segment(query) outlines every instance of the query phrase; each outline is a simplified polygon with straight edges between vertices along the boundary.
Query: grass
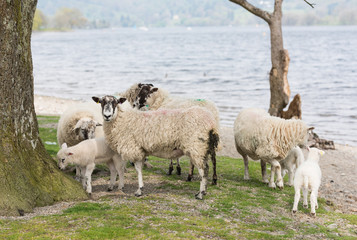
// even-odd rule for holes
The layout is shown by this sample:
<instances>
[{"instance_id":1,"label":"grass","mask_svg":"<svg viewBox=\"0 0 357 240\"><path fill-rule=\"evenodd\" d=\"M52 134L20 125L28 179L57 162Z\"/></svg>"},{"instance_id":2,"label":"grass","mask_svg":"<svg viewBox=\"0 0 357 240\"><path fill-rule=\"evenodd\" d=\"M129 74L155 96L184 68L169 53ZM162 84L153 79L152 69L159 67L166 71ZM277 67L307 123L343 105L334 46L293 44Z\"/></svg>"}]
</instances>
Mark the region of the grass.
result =
<instances>
[{"instance_id":1,"label":"grass","mask_svg":"<svg viewBox=\"0 0 357 240\"><path fill-rule=\"evenodd\" d=\"M185 182L189 166L187 159L182 161L182 176L173 175L167 177L168 161L150 156L149 161L154 167L150 169L144 169L143 176L145 185L143 197L137 198L133 193L138 185L135 170L128 165L128 171L125 176L126 186L124 190L125 194L106 195L94 201L79 202L59 214L47 216L39 216L26 220L22 219L14 220L6 219L0 220L0 239L142 239L193 239L202 238L225 239L288 239L301 238L314 239L318 238L327 239L356 239L357 235L356 231L357 221L356 215L336 213L325 209L326 205L324 199L319 199L320 207L317 211L317 218L309 217L309 209L303 209L300 202L299 211L295 216L291 214L294 192L293 188L287 186L283 191L270 189L261 182L260 169L260 163L250 162L250 170L251 180L243 181L243 160L224 157L218 157L217 164L219 186L208 186L208 193L203 201L194 200L194 193L200 189L196 171L193 182ZM40 134L46 148L53 157L60 147L51 143L56 142L56 130L52 124L58 122L58 117L39 116ZM331 229L327 227L335 222L339 224L337 228ZM105 170L104 166L99 167Z\"/></svg>"}]
</instances>

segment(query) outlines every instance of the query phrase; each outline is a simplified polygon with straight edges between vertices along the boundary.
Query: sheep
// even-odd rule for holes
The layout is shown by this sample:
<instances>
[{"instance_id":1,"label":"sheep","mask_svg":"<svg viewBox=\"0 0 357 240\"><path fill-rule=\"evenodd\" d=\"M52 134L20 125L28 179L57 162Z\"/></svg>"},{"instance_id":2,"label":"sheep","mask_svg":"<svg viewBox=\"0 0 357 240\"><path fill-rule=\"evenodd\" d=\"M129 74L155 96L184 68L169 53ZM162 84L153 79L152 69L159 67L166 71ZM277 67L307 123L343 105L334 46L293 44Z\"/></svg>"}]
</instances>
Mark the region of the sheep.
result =
<instances>
[{"instance_id":1,"label":"sheep","mask_svg":"<svg viewBox=\"0 0 357 240\"><path fill-rule=\"evenodd\" d=\"M103 137L104 135L102 128L97 128L98 126L102 126L101 110L99 106L91 102L87 103L83 103L71 106L64 111L59 120L57 130L57 137L58 145L61 146L64 142L69 146L73 146L84 140L93 138L98 137ZM76 179L79 180L81 175L80 170L77 166L76 168Z\"/></svg>"},{"instance_id":2,"label":"sheep","mask_svg":"<svg viewBox=\"0 0 357 240\"><path fill-rule=\"evenodd\" d=\"M316 148L310 148L307 159L297 168L295 175L294 184L295 194L293 207L292 212L296 213L300 197L300 193L301 187L303 194L303 204L304 208L308 208L307 194L310 189L311 192L310 199L311 215L315 216L316 214L315 209L318 209L318 204L317 200L318 192L319 186L320 188L322 174L319 165L320 156L323 156L325 152Z\"/></svg>"},{"instance_id":3,"label":"sheep","mask_svg":"<svg viewBox=\"0 0 357 240\"><path fill-rule=\"evenodd\" d=\"M148 86L153 87L153 84L149 84L135 83L128 89L124 92L117 94L121 97L126 98L128 102L132 105L133 105L136 99L136 98L140 91L143 86Z\"/></svg>"},{"instance_id":4,"label":"sheep","mask_svg":"<svg viewBox=\"0 0 357 240\"><path fill-rule=\"evenodd\" d=\"M284 159L280 162L282 175L283 178L288 171L289 175L289 179L288 184L289 186L293 186L294 176L296 169L301 165L304 160L304 156L300 147L296 146L291 150L285 159Z\"/></svg>"},{"instance_id":5,"label":"sheep","mask_svg":"<svg viewBox=\"0 0 357 240\"><path fill-rule=\"evenodd\" d=\"M66 143L63 143L60 150L57 152L58 165L60 169L64 170L68 164L75 164L81 168L82 180L82 184L88 194L92 193L91 179L91 175L94 169L96 164L101 163L106 163L110 170L110 184L107 191L112 191L116 180L117 172L117 168L121 167L122 169L125 165L120 165L120 156L109 148L106 143L104 137L100 138L88 139L81 142L69 148ZM124 178L123 180L123 174L119 176L119 189L123 188Z\"/></svg>"},{"instance_id":6,"label":"sheep","mask_svg":"<svg viewBox=\"0 0 357 240\"><path fill-rule=\"evenodd\" d=\"M217 108L214 103L208 100L200 99L188 99L170 96L168 92L165 90L148 85L142 87L137 96L133 106L138 109L146 110L169 109L190 108L188 107L197 106L202 107L206 109L212 113L216 121L217 129L220 129L219 124L219 112ZM212 161L213 165L213 180L212 185L217 185L216 162ZM187 180L191 181L193 175L194 165L191 164ZM177 159L177 174L180 175L181 173L181 169L179 159ZM173 168L173 160L171 160L169 168L168 175L171 175Z\"/></svg>"},{"instance_id":7,"label":"sheep","mask_svg":"<svg viewBox=\"0 0 357 240\"><path fill-rule=\"evenodd\" d=\"M244 179L249 180L248 156L254 160L261 160L263 182L268 182L266 171L266 162L270 163L272 167L271 172L271 176L269 182L269 187L276 188L276 184L281 190L283 187L283 183L281 173L281 168L279 162L284 159L292 148L298 145L304 147L306 145L308 137L308 131L312 129L306 126L304 122L300 120L286 120L276 117L271 116L262 109L256 109L252 108L242 110L237 117L234 124L234 129L235 145L237 150L243 157L245 166ZM277 174L277 184L274 183L274 179L275 171Z\"/></svg>"},{"instance_id":8,"label":"sheep","mask_svg":"<svg viewBox=\"0 0 357 240\"><path fill-rule=\"evenodd\" d=\"M124 98L117 99L112 96L105 96L101 98L97 97L92 97L95 102L100 102L102 107L102 113L104 121L103 126L105 137L109 146L112 150L117 151L124 161L130 161L134 163L138 176L139 187L135 194L137 197L142 195L143 182L141 168L145 157L151 155L163 158L177 158L184 155L188 156L191 162L196 166L201 177L200 190L195 196L198 199L203 199L203 195L206 194L208 169L207 159L209 154L214 160L219 138L215 120L211 113L202 108L194 107L187 109L173 109L153 111L139 111L135 109L124 111L122 109L122 104L127 100Z\"/></svg>"}]
</instances>

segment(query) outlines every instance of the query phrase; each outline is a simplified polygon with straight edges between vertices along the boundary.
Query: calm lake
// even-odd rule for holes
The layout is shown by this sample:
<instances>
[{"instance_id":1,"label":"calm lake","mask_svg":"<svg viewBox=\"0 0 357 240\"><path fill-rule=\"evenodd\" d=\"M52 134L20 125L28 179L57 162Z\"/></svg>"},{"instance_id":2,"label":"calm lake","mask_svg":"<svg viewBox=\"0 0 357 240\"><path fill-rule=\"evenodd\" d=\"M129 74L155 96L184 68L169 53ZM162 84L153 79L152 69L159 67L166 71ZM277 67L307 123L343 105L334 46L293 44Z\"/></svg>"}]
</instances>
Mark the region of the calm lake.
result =
<instances>
[{"instance_id":1,"label":"calm lake","mask_svg":"<svg viewBox=\"0 0 357 240\"><path fill-rule=\"evenodd\" d=\"M269 108L270 95L268 75L271 67L270 56L270 33L268 27L214 27L198 28L121 29L87 30L68 32L42 32L32 34L32 50L34 66L35 94L90 101L92 95L114 94L125 90L135 82L150 83L169 90L172 94L190 98L205 98L214 101L220 109L221 125L232 126L237 115L241 109L250 107ZM321 137L343 144L357 145L357 26L340 27L287 27L283 28L284 38L284 46L289 52L291 58L288 77L292 94L291 98L298 92L302 98L303 121L315 127L315 132Z\"/></svg>"}]
</instances>

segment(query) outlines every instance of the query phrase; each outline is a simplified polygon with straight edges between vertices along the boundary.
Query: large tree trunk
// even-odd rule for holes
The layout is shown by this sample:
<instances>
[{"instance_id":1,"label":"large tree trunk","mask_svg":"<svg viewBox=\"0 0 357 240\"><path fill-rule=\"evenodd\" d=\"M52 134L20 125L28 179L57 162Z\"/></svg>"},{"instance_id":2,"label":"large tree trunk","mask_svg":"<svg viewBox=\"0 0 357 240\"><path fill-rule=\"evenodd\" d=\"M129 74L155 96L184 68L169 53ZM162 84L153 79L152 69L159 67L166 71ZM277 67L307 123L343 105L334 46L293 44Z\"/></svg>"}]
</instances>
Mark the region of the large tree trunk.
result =
<instances>
[{"instance_id":1,"label":"large tree trunk","mask_svg":"<svg viewBox=\"0 0 357 240\"><path fill-rule=\"evenodd\" d=\"M87 196L79 183L59 171L55 163L46 151L39 137L37 120L34 108L33 82L31 49L30 44L33 18L36 7L37 0L1 0L0 5L0 80L1 84L0 97L0 215L21 215L25 212L30 212L34 207L47 205L62 200L85 199Z\"/></svg>"}]
</instances>

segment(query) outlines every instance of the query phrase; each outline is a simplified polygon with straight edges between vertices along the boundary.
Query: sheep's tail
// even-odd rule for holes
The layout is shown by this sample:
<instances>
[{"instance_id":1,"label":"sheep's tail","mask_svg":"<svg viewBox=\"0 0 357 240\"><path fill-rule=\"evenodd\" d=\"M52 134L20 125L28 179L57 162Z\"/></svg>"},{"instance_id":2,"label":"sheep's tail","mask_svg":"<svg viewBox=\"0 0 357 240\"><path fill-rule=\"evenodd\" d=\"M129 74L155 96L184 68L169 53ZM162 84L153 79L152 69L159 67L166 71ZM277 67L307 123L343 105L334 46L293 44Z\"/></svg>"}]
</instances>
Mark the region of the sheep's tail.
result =
<instances>
[{"instance_id":1,"label":"sheep's tail","mask_svg":"<svg viewBox=\"0 0 357 240\"><path fill-rule=\"evenodd\" d=\"M211 156L211 159L213 167L213 177L212 184L215 185L217 184L216 164L216 150L220 141L219 142L219 137L218 133L213 130L210 130L209 133L208 152Z\"/></svg>"},{"instance_id":2,"label":"sheep's tail","mask_svg":"<svg viewBox=\"0 0 357 240\"><path fill-rule=\"evenodd\" d=\"M304 176L303 182L305 190L306 189L308 189L308 176Z\"/></svg>"}]
</instances>

